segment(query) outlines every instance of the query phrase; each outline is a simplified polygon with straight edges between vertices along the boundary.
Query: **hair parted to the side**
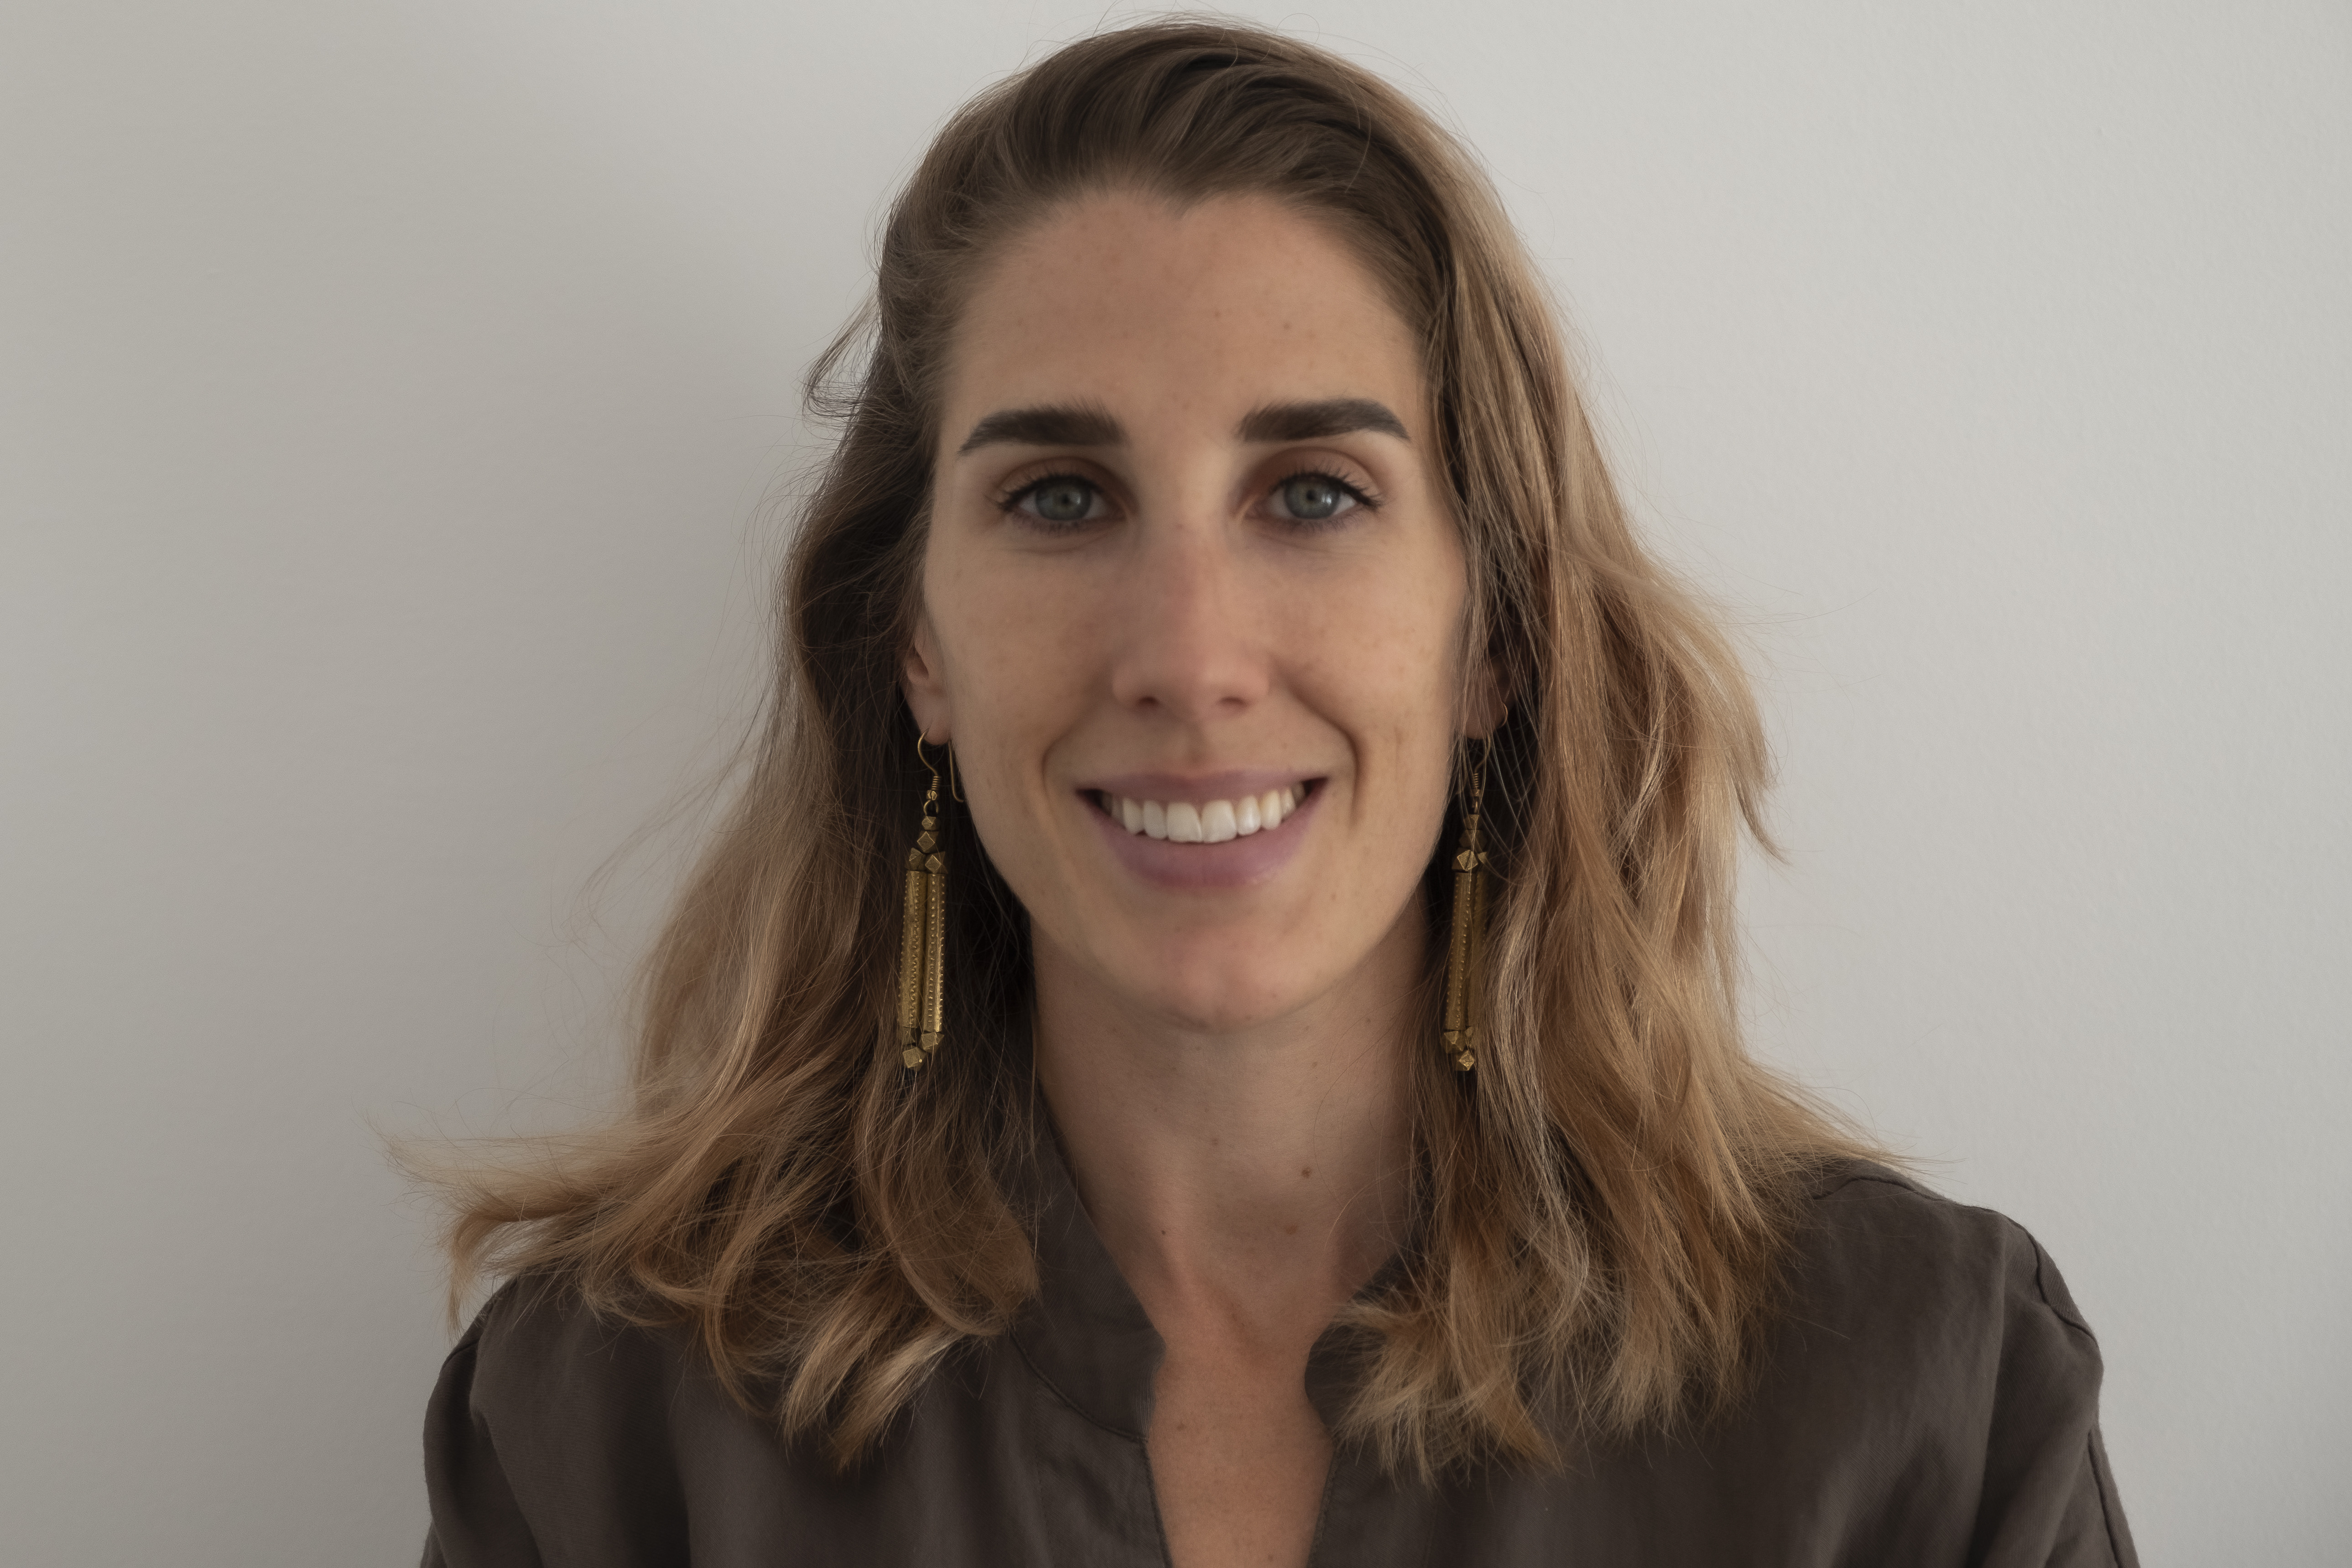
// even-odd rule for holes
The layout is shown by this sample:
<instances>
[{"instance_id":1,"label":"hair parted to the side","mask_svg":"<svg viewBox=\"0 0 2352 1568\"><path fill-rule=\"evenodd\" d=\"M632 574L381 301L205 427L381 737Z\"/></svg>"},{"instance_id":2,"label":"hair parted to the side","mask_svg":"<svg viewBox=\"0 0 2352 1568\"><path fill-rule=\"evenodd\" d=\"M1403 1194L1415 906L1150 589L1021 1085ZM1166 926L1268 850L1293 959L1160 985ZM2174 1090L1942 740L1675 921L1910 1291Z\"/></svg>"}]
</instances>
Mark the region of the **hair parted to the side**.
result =
<instances>
[{"instance_id":1,"label":"hair parted to the side","mask_svg":"<svg viewBox=\"0 0 2352 1568\"><path fill-rule=\"evenodd\" d=\"M776 689L741 797L690 880L647 968L633 1107L618 1124L454 1177L453 1300L485 1271L560 1275L602 1310L635 1322L684 1322L738 1396L851 1466L960 1344L1004 1331L1038 1282L1017 1176L1041 1135L1022 1042L1029 989L1026 918L991 871L962 813L947 814L958 878L949 933L951 1043L918 1076L901 1068L892 1028L899 858L923 781L897 677L912 624L949 337L977 274L1013 235L1087 193L1133 187L1181 205L1225 195L1265 195L1331 227L1381 280L1423 346L1439 445L1474 582L1467 646L1486 650L1512 702L1493 750L1488 819L1498 882L1490 931L1488 1032L1475 1075L1459 1080L1431 1042L1415 1079L1419 1241L1391 1290L1350 1310L1370 1370L1339 1436L1370 1443L1391 1467L1426 1472L1481 1460L1558 1463L1564 1441L1609 1440L1703 1415L1735 1396L1811 1169L1857 1146L1741 1048L1734 1007L1734 857L1756 818L1768 759L1745 679L1714 625L1636 542L1576 395L1549 301L1477 165L1421 110L1376 78L1317 48L1239 24L1175 21L1112 31L1069 46L975 100L941 132L887 218L874 309L811 372L846 426L799 531L782 587Z\"/></svg>"}]
</instances>

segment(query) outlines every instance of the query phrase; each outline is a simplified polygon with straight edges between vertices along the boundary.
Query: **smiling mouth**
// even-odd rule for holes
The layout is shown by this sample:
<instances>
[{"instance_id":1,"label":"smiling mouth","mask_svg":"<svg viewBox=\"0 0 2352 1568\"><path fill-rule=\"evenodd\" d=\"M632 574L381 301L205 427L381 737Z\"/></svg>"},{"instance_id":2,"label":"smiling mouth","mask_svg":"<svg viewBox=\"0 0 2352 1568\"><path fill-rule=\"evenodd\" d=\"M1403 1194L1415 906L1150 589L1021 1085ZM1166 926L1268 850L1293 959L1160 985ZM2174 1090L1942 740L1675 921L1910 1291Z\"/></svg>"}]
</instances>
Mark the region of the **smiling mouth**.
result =
<instances>
[{"instance_id":1,"label":"smiling mouth","mask_svg":"<svg viewBox=\"0 0 2352 1568\"><path fill-rule=\"evenodd\" d=\"M1198 802L1164 802L1129 798L1103 791L1089 792L1097 808L1133 835L1176 843L1214 845L1275 829L1309 798L1320 781L1312 779L1259 795Z\"/></svg>"}]
</instances>

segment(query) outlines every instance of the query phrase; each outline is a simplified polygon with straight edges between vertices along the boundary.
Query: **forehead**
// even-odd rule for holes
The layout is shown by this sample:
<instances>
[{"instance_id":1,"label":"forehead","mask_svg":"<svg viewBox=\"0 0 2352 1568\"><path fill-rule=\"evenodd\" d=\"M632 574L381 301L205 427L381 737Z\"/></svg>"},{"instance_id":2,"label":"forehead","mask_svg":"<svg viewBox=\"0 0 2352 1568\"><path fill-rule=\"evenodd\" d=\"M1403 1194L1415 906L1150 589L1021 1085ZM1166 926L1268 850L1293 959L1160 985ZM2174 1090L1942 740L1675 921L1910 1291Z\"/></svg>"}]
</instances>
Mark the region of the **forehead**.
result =
<instances>
[{"instance_id":1,"label":"forehead","mask_svg":"<svg viewBox=\"0 0 2352 1568\"><path fill-rule=\"evenodd\" d=\"M1411 331L1375 277L1326 225L1265 196L1220 196L1181 207L1151 195L1117 191L1068 202L1008 243L979 279L952 341L944 391L950 424L979 406L1084 399L1175 413L1177 405L1216 416L1269 402L1349 396L1376 396L1417 426L1420 404L1419 353Z\"/></svg>"}]
</instances>

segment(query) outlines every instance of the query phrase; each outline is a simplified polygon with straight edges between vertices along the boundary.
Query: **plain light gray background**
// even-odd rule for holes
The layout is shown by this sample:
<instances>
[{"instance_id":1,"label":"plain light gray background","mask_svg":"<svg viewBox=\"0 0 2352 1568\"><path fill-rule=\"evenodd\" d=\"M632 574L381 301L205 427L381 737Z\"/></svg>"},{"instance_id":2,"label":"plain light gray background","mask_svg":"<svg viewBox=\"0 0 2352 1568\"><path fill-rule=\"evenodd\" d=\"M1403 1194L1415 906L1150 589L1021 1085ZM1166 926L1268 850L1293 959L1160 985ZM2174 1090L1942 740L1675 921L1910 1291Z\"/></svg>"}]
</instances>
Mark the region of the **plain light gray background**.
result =
<instances>
[{"instance_id":1,"label":"plain light gray background","mask_svg":"<svg viewBox=\"0 0 2352 1568\"><path fill-rule=\"evenodd\" d=\"M812 454L795 378L858 298L880 202L953 104L1105 13L1054 4L823 5L492 0L90 5L0 5L0 1138L6 1200L0 1500L11 1564L412 1563L425 1519L415 1433L445 1339L424 1213L384 1163L375 1130L549 1125L592 1103L615 1048L608 1013L687 829L593 875L722 758L753 688L782 494ZM1925 1160L1947 1191L2016 1215L2060 1258L2108 1353L2107 1435L2150 1563L2339 1563L2352 1537L2347 1024L2352 411L2352 20L2342 4L1612 4L1491 2L1245 8L1370 62L1436 105L1483 153L1571 311L1623 478L1664 548L1734 609L1756 653L1786 777L1776 809L1789 859L1750 878L1758 1044Z\"/></svg>"}]
</instances>

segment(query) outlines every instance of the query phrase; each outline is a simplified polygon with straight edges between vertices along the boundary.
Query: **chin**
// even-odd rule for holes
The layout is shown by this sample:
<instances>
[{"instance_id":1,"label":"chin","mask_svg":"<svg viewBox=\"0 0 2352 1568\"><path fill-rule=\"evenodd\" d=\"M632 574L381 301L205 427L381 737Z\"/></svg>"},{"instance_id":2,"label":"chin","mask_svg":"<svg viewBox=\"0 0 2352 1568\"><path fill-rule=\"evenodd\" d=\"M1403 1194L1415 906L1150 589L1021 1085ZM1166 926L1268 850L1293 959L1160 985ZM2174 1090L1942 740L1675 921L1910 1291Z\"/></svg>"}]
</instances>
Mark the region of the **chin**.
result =
<instances>
[{"instance_id":1,"label":"chin","mask_svg":"<svg viewBox=\"0 0 2352 1568\"><path fill-rule=\"evenodd\" d=\"M1150 1011L1179 1027L1208 1034L1237 1033L1275 1022L1305 1006L1320 989L1297 958L1276 944L1255 944L1245 951L1235 951L1236 943L1220 941L1208 951L1129 971L1129 992Z\"/></svg>"}]
</instances>

